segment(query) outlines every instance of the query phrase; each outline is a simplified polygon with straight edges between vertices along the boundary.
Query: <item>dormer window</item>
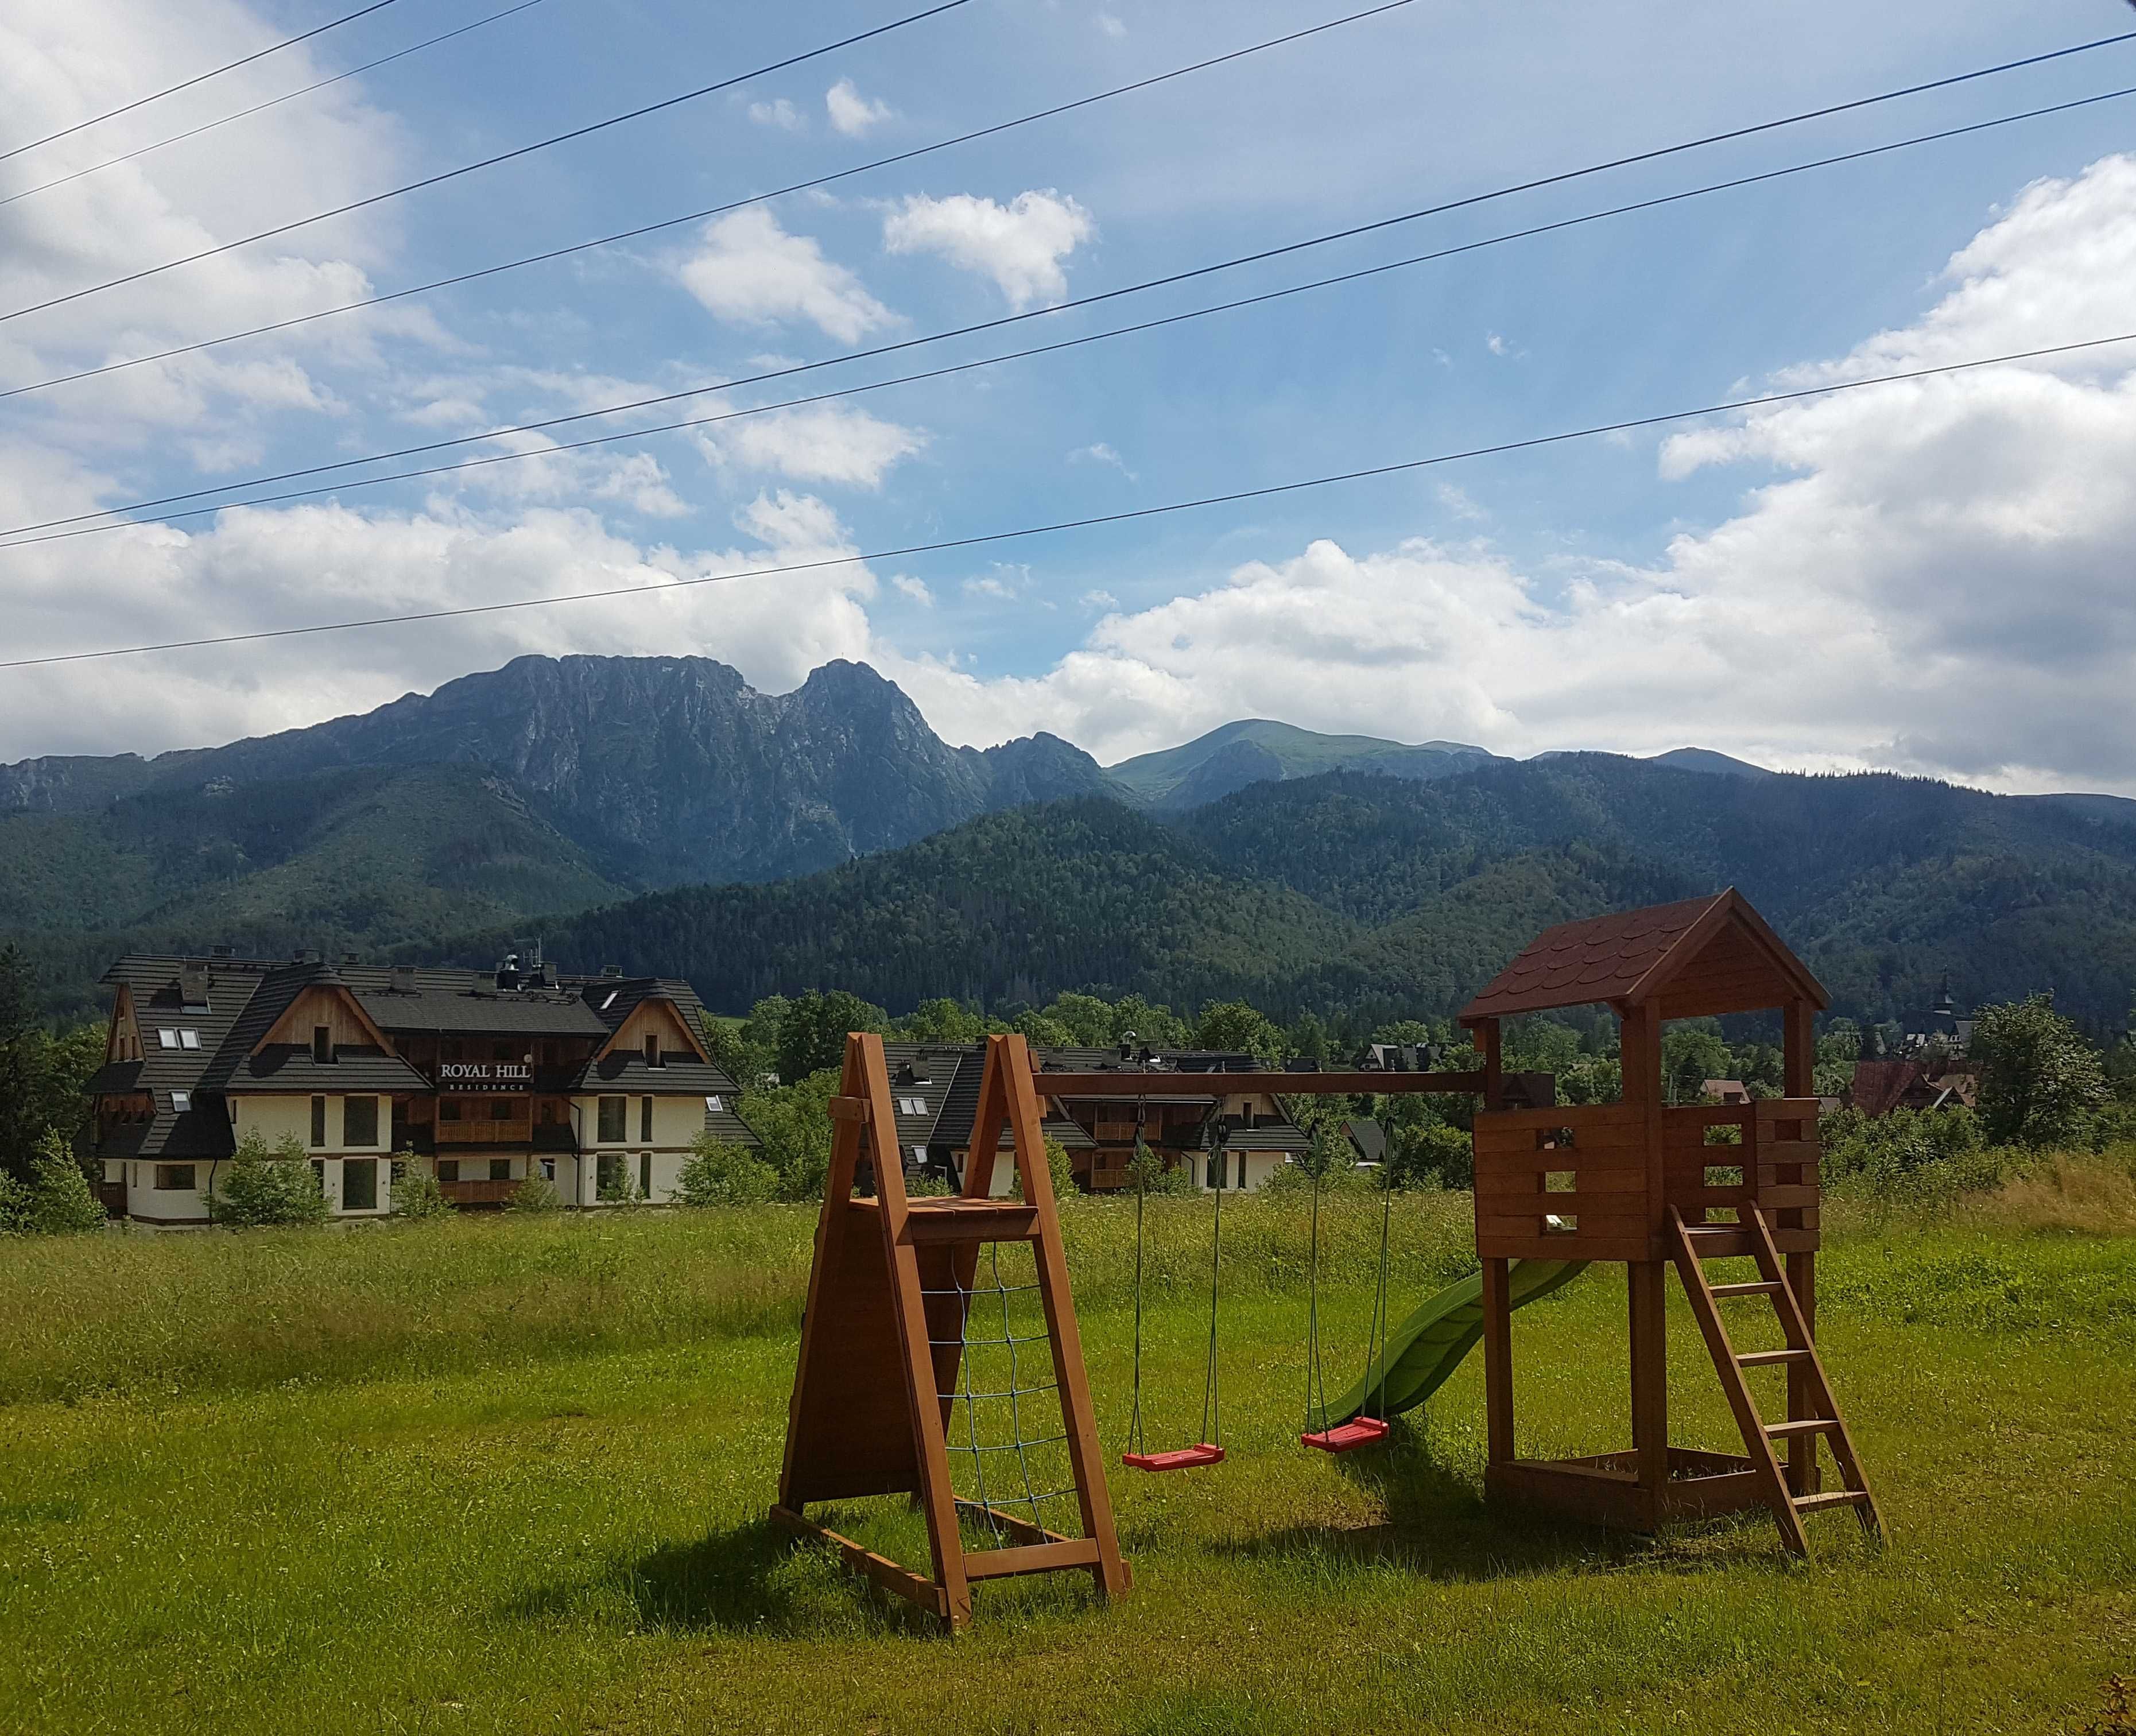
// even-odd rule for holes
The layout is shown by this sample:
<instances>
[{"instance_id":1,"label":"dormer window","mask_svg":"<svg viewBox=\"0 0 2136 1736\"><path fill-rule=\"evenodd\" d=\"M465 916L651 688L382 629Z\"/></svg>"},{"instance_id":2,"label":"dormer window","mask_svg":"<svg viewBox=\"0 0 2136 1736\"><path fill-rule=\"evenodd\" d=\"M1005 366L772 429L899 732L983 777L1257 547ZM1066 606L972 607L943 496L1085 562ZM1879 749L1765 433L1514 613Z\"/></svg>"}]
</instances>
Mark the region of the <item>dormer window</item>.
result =
<instances>
[{"instance_id":1,"label":"dormer window","mask_svg":"<svg viewBox=\"0 0 2136 1736\"><path fill-rule=\"evenodd\" d=\"M198 1050L200 1047L199 1033L197 1028L162 1028L158 1030L158 1046L166 1050Z\"/></svg>"},{"instance_id":2,"label":"dormer window","mask_svg":"<svg viewBox=\"0 0 2136 1736\"><path fill-rule=\"evenodd\" d=\"M927 1113L927 1106L924 1097L905 1097L898 1099L898 1112L908 1116L920 1116Z\"/></svg>"},{"instance_id":3,"label":"dormer window","mask_svg":"<svg viewBox=\"0 0 2136 1736\"><path fill-rule=\"evenodd\" d=\"M191 1092L184 1091L174 1091L172 1094L172 1103L174 1112L182 1114L189 1112L192 1107Z\"/></svg>"},{"instance_id":4,"label":"dormer window","mask_svg":"<svg viewBox=\"0 0 2136 1736\"><path fill-rule=\"evenodd\" d=\"M312 1058L315 1063L329 1064L334 1061L334 1048L331 1028L328 1026L315 1026L313 1032L312 1046Z\"/></svg>"},{"instance_id":5,"label":"dormer window","mask_svg":"<svg viewBox=\"0 0 2136 1736\"><path fill-rule=\"evenodd\" d=\"M167 1050L176 1050L179 1046L178 1032L174 1028L164 1028L157 1031L160 1047Z\"/></svg>"}]
</instances>

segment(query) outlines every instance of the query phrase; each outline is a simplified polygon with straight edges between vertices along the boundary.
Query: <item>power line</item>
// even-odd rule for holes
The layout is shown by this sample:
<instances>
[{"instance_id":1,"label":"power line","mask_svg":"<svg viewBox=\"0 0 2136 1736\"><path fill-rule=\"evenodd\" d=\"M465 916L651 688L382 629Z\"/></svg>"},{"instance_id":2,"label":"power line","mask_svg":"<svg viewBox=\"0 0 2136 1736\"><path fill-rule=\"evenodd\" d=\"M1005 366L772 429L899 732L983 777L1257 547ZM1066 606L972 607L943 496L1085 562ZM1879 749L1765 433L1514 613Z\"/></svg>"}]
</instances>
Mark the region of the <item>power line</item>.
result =
<instances>
[{"instance_id":1,"label":"power line","mask_svg":"<svg viewBox=\"0 0 2136 1736\"><path fill-rule=\"evenodd\" d=\"M284 95L260 103L0 198L0 207L196 137L388 64L541 3L544 0L518 0L517 3Z\"/></svg>"},{"instance_id":2,"label":"power line","mask_svg":"<svg viewBox=\"0 0 2136 1736\"><path fill-rule=\"evenodd\" d=\"M318 27L221 66L0 153L1 162L193 86L347 23L394 3L394 0L372 0L371 3Z\"/></svg>"},{"instance_id":3,"label":"power line","mask_svg":"<svg viewBox=\"0 0 2136 1736\"><path fill-rule=\"evenodd\" d=\"M1265 303L1505 243L1978 132L2136 95L2134 86L2090 96L1660 196L1170 316L892 380L780 403L472 461L371 478L345 478L333 486L160 515L169 520L201 516L228 506L269 503L347 489L371 486L634 439L957 373ZM0 537L18 537L217 495L521 435L540 433L580 421L786 378L1027 322L1319 246L1504 195L1483 195L1040 309L885 345L585 411L210 486L49 520L0 528ZM93 526L99 531L124 528L124 523Z\"/></svg>"},{"instance_id":4,"label":"power line","mask_svg":"<svg viewBox=\"0 0 2136 1736\"><path fill-rule=\"evenodd\" d=\"M598 133L825 56L968 4L971 0L941 0L924 10L718 81L449 170L101 283L79 289L0 315L0 323L75 301L310 226Z\"/></svg>"},{"instance_id":5,"label":"power line","mask_svg":"<svg viewBox=\"0 0 2136 1736\"><path fill-rule=\"evenodd\" d=\"M630 241L915 159L1146 89L1405 7L1415 0L1386 0L1385 3L1017 118L751 196L614 233L231 333L1 391L0 399L34 392L277 332Z\"/></svg>"},{"instance_id":6,"label":"power line","mask_svg":"<svg viewBox=\"0 0 2136 1736\"><path fill-rule=\"evenodd\" d=\"M1511 454L1718 415L2083 352L2136 340L2132 333L1908 370L1633 418L1324 475L1142 508L850 555L625 586L190 639L0 660L0 670L79 663L183 649L208 648L510 612L575 602L646 596L740 579L784 576L966 548L1142 520L1411 472L1480 458Z\"/></svg>"},{"instance_id":7,"label":"power line","mask_svg":"<svg viewBox=\"0 0 2136 1736\"><path fill-rule=\"evenodd\" d=\"M0 551L122 531L145 523L175 523L238 508L272 505L623 443L855 396L1075 348L1263 304L1520 241L1909 148L2135 95L2136 85L2116 90L1736 177L1449 246L1238 299L1048 343L853 387L644 427L371 477L344 479L322 485L95 525L85 521L134 508L119 508L0 531ZM212 489L165 498L159 504L225 489Z\"/></svg>"}]
</instances>

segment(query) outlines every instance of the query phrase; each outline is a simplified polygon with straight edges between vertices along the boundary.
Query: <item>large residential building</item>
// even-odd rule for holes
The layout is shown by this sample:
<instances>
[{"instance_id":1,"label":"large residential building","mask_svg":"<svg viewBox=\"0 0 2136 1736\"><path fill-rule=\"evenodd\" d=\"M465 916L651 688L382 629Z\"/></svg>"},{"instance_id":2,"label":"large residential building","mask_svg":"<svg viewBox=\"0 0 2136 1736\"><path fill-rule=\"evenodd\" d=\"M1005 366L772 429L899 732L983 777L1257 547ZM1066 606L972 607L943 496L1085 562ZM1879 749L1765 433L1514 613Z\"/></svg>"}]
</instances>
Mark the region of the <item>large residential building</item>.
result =
<instances>
[{"instance_id":1,"label":"large residential building","mask_svg":"<svg viewBox=\"0 0 2136 1736\"><path fill-rule=\"evenodd\" d=\"M698 1135L758 1144L734 1111L735 1086L711 1060L701 1038L701 1006L687 983L663 978L571 977L509 960L496 971L328 964L310 956L280 961L233 958L223 951L208 957L128 956L105 974L114 991L104 1066L92 1077L94 1155L101 1164L104 1204L114 1214L156 1224L205 1222L217 1171L250 1135L272 1146L293 1140L314 1162L333 1210L347 1218L387 1213L396 1169L429 1168L456 1204L501 1206L529 1176L547 1179L569 1206L667 1201Z\"/></svg>"}]
</instances>

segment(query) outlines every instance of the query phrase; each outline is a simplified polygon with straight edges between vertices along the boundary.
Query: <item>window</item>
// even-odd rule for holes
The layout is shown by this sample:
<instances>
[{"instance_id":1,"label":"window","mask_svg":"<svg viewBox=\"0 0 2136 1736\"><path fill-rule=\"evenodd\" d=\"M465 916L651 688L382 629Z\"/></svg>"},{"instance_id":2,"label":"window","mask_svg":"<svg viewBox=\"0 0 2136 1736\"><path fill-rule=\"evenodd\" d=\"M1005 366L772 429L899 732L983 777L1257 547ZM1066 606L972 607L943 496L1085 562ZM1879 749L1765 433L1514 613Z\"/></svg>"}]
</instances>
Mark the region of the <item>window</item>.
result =
<instances>
[{"instance_id":1,"label":"window","mask_svg":"<svg viewBox=\"0 0 2136 1736\"><path fill-rule=\"evenodd\" d=\"M377 1159L345 1159L342 1166L342 1208L347 1211L374 1211L378 1204Z\"/></svg>"},{"instance_id":2,"label":"window","mask_svg":"<svg viewBox=\"0 0 2136 1736\"><path fill-rule=\"evenodd\" d=\"M493 1182L508 1181L511 1178L511 1160L507 1157L493 1157L488 1162L488 1179Z\"/></svg>"},{"instance_id":3,"label":"window","mask_svg":"<svg viewBox=\"0 0 2136 1736\"><path fill-rule=\"evenodd\" d=\"M181 1048L187 1050L197 1051L200 1048L200 1036L197 1028L181 1028L178 1032Z\"/></svg>"},{"instance_id":4,"label":"window","mask_svg":"<svg viewBox=\"0 0 2136 1736\"><path fill-rule=\"evenodd\" d=\"M626 1118L627 1100L621 1097L602 1097L598 1101L597 1140L603 1143L620 1142L626 1138Z\"/></svg>"},{"instance_id":5,"label":"window","mask_svg":"<svg viewBox=\"0 0 2136 1736\"><path fill-rule=\"evenodd\" d=\"M312 1043L312 1058L316 1063L324 1064L333 1063L334 1053L331 1027L322 1025L313 1027Z\"/></svg>"},{"instance_id":6,"label":"window","mask_svg":"<svg viewBox=\"0 0 2136 1736\"><path fill-rule=\"evenodd\" d=\"M158 1191L183 1191L194 1189L197 1184L197 1166L190 1164L158 1164L154 1166L154 1189Z\"/></svg>"},{"instance_id":7,"label":"window","mask_svg":"<svg viewBox=\"0 0 2136 1736\"><path fill-rule=\"evenodd\" d=\"M176 1050L179 1046L179 1038L177 1029L166 1028L158 1029L157 1033L160 1047L165 1049Z\"/></svg>"},{"instance_id":8,"label":"window","mask_svg":"<svg viewBox=\"0 0 2136 1736\"><path fill-rule=\"evenodd\" d=\"M640 1140L650 1142L653 1137L653 1098L648 1096L640 1099Z\"/></svg>"},{"instance_id":9,"label":"window","mask_svg":"<svg viewBox=\"0 0 2136 1736\"><path fill-rule=\"evenodd\" d=\"M619 990L610 990L600 1003L600 1010L604 1012L609 1009L618 997Z\"/></svg>"},{"instance_id":10,"label":"window","mask_svg":"<svg viewBox=\"0 0 2136 1736\"><path fill-rule=\"evenodd\" d=\"M898 1113L911 1116L925 1115L927 1111L927 1106L924 1097L906 1097L897 1099Z\"/></svg>"},{"instance_id":11,"label":"window","mask_svg":"<svg viewBox=\"0 0 2136 1736\"><path fill-rule=\"evenodd\" d=\"M459 1099L453 1097L441 1097L439 1101L437 1112L439 1121L458 1122L463 1118L463 1105Z\"/></svg>"},{"instance_id":12,"label":"window","mask_svg":"<svg viewBox=\"0 0 2136 1736\"><path fill-rule=\"evenodd\" d=\"M457 1183L459 1179L459 1164L458 1160L437 1160L435 1166L436 1179L441 1183Z\"/></svg>"},{"instance_id":13,"label":"window","mask_svg":"<svg viewBox=\"0 0 2136 1736\"><path fill-rule=\"evenodd\" d=\"M596 1181L596 1198L602 1201L617 1201L623 1199L625 1187L624 1159L621 1154L602 1154L597 1159Z\"/></svg>"},{"instance_id":14,"label":"window","mask_svg":"<svg viewBox=\"0 0 2136 1736\"><path fill-rule=\"evenodd\" d=\"M706 1108L709 1113L716 1114L723 1112L724 1106L722 1097L717 1095L707 1095L705 1099Z\"/></svg>"},{"instance_id":15,"label":"window","mask_svg":"<svg viewBox=\"0 0 2136 1736\"><path fill-rule=\"evenodd\" d=\"M915 1145L910 1148L913 1164L916 1166L924 1169L928 1162L927 1148L923 1145Z\"/></svg>"},{"instance_id":16,"label":"window","mask_svg":"<svg viewBox=\"0 0 2136 1736\"><path fill-rule=\"evenodd\" d=\"M183 1091L172 1091L172 1101L173 1111L180 1114L189 1112L192 1107L191 1092Z\"/></svg>"},{"instance_id":17,"label":"window","mask_svg":"<svg viewBox=\"0 0 2136 1736\"><path fill-rule=\"evenodd\" d=\"M508 1121L515 1118L517 1111L512 1100L506 1097L494 1097L489 1101L489 1118L493 1122Z\"/></svg>"},{"instance_id":18,"label":"window","mask_svg":"<svg viewBox=\"0 0 2136 1736\"><path fill-rule=\"evenodd\" d=\"M378 1144L378 1099L374 1097L350 1097L343 1099L343 1146L347 1147L366 1147Z\"/></svg>"},{"instance_id":19,"label":"window","mask_svg":"<svg viewBox=\"0 0 2136 1736\"><path fill-rule=\"evenodd\" d=\"M555 1160L551 1158L544 1158L539 1160L542 1179L553 1184L556 1179L556 1167Z\"/></svg>"},{"instance_id":20,"label":"window","mask_svg":"<svg viewBox=\"0 0 2136 1736\"><path fill-rule=\"evenodd\" d=\"M644 1038L643 1046L645 1062L649 1067L658 1067L664 1065L660 1038L657 1032L648 1032Z\"/></svg>"},{"instance_id":21,"label":"window","mask_svg":"<svg viewBox=\"0 0 2136 1736\"><path fill-rule=\"evenodd\" d=\"M639 1192L642 1199L650 1199L652 1189L652 1155L648 1152L641 1154L639 1159Z\"/></svg>"},{"instance_id":22,"label":"window","mask_svg":"<svg viewBox=\"0 0 2136 1736\"><path fill-rule=\"evenodd\" d=\"M310 1100L310 1118L309 1144L313 1150L323 1148L327 1143L327 1098L323 1096L313 1096Z\"/></svg>"}]
</instances>

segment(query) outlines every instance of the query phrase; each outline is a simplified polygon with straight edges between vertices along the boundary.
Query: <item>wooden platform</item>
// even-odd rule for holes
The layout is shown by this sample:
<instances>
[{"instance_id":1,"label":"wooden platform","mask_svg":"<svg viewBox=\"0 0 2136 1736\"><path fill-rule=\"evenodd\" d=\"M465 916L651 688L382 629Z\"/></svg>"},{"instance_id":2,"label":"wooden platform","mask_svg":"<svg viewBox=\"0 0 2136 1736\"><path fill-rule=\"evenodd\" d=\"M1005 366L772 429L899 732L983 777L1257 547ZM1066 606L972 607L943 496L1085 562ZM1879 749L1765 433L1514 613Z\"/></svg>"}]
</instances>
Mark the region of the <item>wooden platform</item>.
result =
<instances>
[{"instance_id":1,"label":"wooden platform","mask_svg":"<svg viewBox=\"0 0 2136 1736\"><path fill-rule=\"evenodd\" d=\"M1489 1498L1516 1500L1585 1523L1648 1533L1671 1523L1709 1519L1765 1505L1762 1480L1748 1457L1671 1447L1668 1452L1668 1481L1657 1491L1641 1486L1637 1452L1623 1452L1555 1461L1515 1460L1487 1467L1486 1490Z\"/></svg>"}]
</instances>

